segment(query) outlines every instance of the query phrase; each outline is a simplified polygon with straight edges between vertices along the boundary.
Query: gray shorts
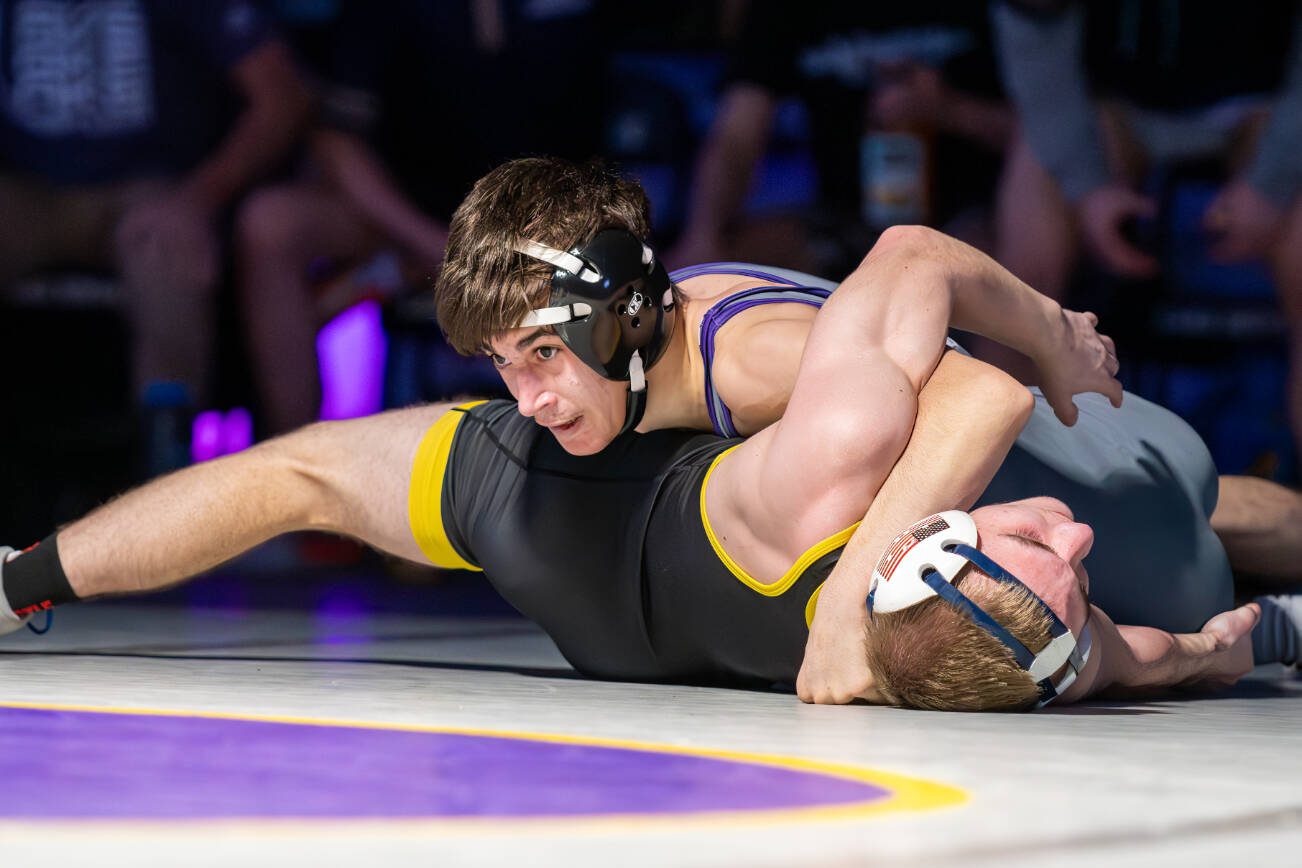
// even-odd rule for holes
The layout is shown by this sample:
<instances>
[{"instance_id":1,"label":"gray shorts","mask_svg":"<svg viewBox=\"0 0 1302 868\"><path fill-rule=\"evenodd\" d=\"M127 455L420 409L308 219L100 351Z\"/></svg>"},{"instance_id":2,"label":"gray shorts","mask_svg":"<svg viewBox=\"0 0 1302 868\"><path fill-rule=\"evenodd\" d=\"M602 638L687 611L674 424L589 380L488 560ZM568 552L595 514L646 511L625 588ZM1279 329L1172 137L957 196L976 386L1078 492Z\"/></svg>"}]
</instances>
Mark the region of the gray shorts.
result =
<instances>
[{"instance_id":1,"label":"gray shorts","mask_svg":"<svg viewBox=\"0 0 1302 868\"><path fill-rule=\"evenodd\" d=\"M1224 157L1230 153L1249 121L1267 114L1273 106L1273 97L1255 95L1232 98L1200 109L1184 112L1155 111L1125 102L1109 103L1148 158L1155 163L1171 163Z\"/></svg>"},{"instance_id":2,"label":"gray shorts","mask_svg":"<svg viewBox=\"0 0 1302 868\"><path fill-rule=\"evenodd\" d=\"M1095 529L1095 544L1084 563L1090 574L1090 597L1117 622L1157 627L1174 632L1196 632L1210 617L1232 607L1233 579L1226 553L1208 521L1216 504L1219 482L1210 454L1198 435L1177 415L1128 392L1119 411L1097 394L1076 397L1081 419L1070 429L1059 423L1043 397L1037 390L1033 416L978 505L1041 495L1054 496L1069 504L1078 519Z\"/></svg>"}]
</instances>

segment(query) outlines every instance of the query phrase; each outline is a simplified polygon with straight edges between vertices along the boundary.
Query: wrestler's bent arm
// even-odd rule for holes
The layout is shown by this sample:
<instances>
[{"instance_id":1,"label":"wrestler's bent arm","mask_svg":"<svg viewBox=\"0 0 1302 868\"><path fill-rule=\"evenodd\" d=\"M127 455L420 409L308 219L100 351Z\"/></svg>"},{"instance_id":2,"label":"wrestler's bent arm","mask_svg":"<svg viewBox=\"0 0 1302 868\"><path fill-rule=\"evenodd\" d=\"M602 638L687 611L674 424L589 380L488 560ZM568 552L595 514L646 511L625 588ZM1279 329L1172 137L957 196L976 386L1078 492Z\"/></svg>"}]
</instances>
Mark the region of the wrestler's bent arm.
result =
<instances>
[{"instance_id":1,"label":"wrestler's bent arm","mask_svg":"<svg viewBox=\"0 0 1302 868\"><path fill-rule=\"evenodd\" d=\"M416 561L428 563L408 529L407 500L413 456L424 432L452 405L438 404L395 411L363 419L315 424L234 455L186 468L125 494L60 531L58 541L61 562L73 590L81 597L152 590L194 576L279 534L296 530L317 529L353 536L377 548Z\"/></svg>"},{"instance_id":2,"label":"wrestler's bent arm","mask_svg":"<svg viewBox=\"0 0 1302 868\"><path fill-rule=\"evenodd\" d=\"M1030 414L1034 403L1029 392L1005 373L972 358L951 351L946 354L919 396L917 420L910 440L822 588L796 687L802 701L821 703L845 703L857 698L874 699L871 676L863 649L863 632L866 626L865 601L875 560L899 529L927 515L947 509L968 509L989 483Z\"/></svg>"}]
</instances>

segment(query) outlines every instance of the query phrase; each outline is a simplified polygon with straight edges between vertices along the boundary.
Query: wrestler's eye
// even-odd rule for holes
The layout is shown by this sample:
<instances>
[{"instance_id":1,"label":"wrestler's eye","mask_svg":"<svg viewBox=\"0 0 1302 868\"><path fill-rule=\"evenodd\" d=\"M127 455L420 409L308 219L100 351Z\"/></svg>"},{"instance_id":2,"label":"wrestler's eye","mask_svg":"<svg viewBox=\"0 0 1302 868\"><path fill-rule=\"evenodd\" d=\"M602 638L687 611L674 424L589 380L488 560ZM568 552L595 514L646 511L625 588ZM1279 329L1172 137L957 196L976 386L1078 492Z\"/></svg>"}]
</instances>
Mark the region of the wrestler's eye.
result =
<instances>
[{"instance_id":1,"label":"wrestler's eye","mask_svg":"<svg viewBox=\"0 0 1302 868\"><path fill-rule=\"evenodd\" d=\"M509 363L505 357L495 353L488 353L488 356L495 367L502 368L508 365Z\"/></svg>"},{"instance_id":2,"label":"wrestler's eye","mask_svg":"<svg viewBox=\"0 0 1302 868\"><path fill-rule=\"evenodd\" d=\"M558 347L545 345L537 348L538 357L543 361L547 361L555 358L559 351Z\"/></svg>"}]
</instances>

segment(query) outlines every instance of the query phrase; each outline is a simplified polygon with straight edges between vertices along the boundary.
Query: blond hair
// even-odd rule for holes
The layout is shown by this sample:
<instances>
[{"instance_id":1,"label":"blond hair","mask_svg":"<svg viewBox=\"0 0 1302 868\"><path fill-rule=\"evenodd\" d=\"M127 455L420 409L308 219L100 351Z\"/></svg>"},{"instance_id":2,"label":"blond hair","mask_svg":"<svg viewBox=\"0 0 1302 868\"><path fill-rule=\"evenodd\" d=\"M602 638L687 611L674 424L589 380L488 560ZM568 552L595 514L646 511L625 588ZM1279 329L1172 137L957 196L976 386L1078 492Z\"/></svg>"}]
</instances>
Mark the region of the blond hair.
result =
<instances>
[{"instance_id":1,"label":"blond hair","mask_svg":"<svg viewBox=\"0 0 1302 868\"><path fill-rule=\"evenodd\" d=\"M875 614L867 629L867 661L879 689L890 704L924 709L963 711L1014 711L1032 708L1038 700L1038 688L1007 647L941 598L934 597L900 612ZM996 582L970 565L955 580L966 595L1035 654L1050 642L1050 620L1029 590Z\"/></svg>"},{"instance_id":2,"label":"blond hair","mask_svg":"<svg viewBox=\"0 0 1302 868\"><path fill-rule=\"evenodd\" d=\"M645 242L650 230L649 200L639 183L623 178L601 162L578 164L551 157L530 157L503 163L478 181L453 215L444 264L436 284L437 317L449 342L457 351L468 355L483 351L494 336L515 327L529 311L546 303L552 266L516 252L514 248L526 239L565 251L587 243L599 230L623 227Z\"/></svg>"}]
</instances>

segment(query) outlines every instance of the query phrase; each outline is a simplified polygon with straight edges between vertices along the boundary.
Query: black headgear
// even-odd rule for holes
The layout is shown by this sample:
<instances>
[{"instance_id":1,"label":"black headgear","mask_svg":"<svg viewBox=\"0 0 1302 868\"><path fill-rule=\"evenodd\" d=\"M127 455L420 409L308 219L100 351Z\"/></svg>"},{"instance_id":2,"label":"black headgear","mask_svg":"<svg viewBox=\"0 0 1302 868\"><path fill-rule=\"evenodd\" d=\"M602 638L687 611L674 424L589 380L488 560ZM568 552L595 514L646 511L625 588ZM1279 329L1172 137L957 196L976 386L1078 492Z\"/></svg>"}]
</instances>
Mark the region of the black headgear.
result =
<instances>
[{"instance_id":1,"label":"black headgear","mask_svg":"<svg viewBox=\"0 0 1302 868\"><path fill-rule=\"evenodd\" d=\"M551 281L549 306L531 311L517 327L555 326L560 337L582 361L606 379L630 382L625 422L620 434L639 423L645 408L646 388L645 371L659 359L669 342L675 319L673 298L668 274L648 246L625 228L600 230L586 245L565 252L527 240L516 247L517 252L557 266Z\"/></svg>"}]
</instances>

